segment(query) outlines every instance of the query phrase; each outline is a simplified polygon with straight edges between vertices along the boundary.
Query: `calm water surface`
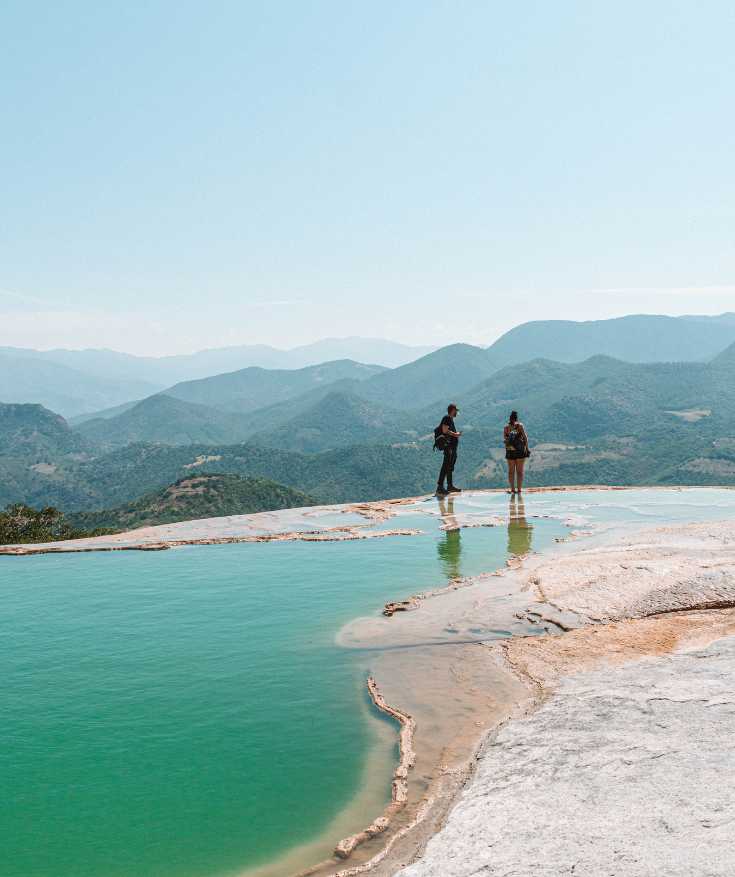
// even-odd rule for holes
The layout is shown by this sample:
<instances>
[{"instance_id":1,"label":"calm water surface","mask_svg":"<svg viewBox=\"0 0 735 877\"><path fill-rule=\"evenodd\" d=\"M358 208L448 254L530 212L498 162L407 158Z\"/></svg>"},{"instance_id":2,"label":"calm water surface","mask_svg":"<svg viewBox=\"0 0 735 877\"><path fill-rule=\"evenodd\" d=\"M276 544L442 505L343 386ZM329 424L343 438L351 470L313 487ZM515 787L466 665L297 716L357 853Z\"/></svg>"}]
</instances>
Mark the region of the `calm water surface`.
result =
<instances>
[{"instance_id":1,"label":"calm water surface","mask_svg":"<svg viewBox=\"0 0 735 877\"><path fill-rule=\"evenodd\" d=\"M364 679L370 656L336 647L333 637L341 625L356 615L379 611L385 601L444 583L447 578L495 569L511 554L546 547L562 530L561 521L535 518L535 514L586 515L588 519L664 519L681 511L685 519L732 515L735 494L704 490L692 505L690 493L650 503L650 495L637 490L628 494L531 496L509 526L440 532L439 518L417 513L398 519L398 526L421 526L425 535L339 543L281 543L196 547L156 553L127 552L0 559L0 647L3 743L0 753L0 873L5 877L214 877L241 873L317 836L354 795L376 736L375 725L365 720ZM454 511L465 514L508 513L507 498L487 496L458 500ZM391 765L386 758L384 799L388 800Z\"/></svg>"}]
</instances>

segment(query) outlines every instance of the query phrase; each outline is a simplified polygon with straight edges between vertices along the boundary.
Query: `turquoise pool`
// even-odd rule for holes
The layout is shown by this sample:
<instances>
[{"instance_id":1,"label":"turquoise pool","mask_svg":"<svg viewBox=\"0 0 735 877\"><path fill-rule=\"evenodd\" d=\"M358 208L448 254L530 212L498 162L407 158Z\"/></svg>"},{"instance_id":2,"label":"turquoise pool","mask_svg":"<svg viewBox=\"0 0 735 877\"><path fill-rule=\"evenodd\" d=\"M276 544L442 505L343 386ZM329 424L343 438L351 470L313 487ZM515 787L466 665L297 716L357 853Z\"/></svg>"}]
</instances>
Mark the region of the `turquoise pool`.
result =
<instances>
[{"instance_id":1,"label":"turquoise pool","mask_svg":"<svg viewBox=\"0 0 735 877\"><path fill-rule=\"evenodd\" d=\"M194 547L154 553L131 552L0 558L0 657L2 665L3 746L0 752L0 873L5 877L216 877L242 874L320 837L356 796L368 764L379 802L388 801L394 742L367 703L363 686L371 655L336 646L336 631L354 616L380 612L384 601L502 566L509 553L543 549L565 530L565 517L597 522L725 517L735 512L735 492L710 490L676 495L641 491L528 495L523 512L507 525L442 532L435 503L408 508L393 525L422 528L423 535L316 544L295 542ZM508 513L507 496L483 494L458 499L453 512L467 517Z\"/></svg>"}]
</instances>

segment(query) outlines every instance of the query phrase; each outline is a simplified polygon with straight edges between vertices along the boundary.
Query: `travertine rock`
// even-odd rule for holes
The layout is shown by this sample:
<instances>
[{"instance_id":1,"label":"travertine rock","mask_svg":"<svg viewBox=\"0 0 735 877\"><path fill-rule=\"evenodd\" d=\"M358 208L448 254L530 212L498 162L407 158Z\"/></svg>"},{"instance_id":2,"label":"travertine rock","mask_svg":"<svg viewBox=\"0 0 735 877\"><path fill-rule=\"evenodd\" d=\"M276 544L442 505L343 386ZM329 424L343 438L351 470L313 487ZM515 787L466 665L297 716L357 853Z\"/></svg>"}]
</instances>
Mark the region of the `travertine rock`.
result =
<instances>
[{"instance_id":1,"label":"travertine rock","mask_svg":"<svg viewBox=\"0 0 735 877\"><path fill-rule=\"evenodd\" d=\"M735 858L735 691L735 636L696 651L643 659L620 668L581 673L562 680L555 694L528 718L509 722L486 749L472 783L466 788L442 831L430 841L422 860L398 873L403 877L478 877L482 875L613 877L731 877Z\"/></svg>"},{"instance_id":2,"label":"travertine rock","mask_svg":"<svg viewBox=\"0 0 735 877\"><path fill-rule=\"evenodd\" d=\"M611 621L695 608L716 608L735 605L735 529L730 521L715 523L679 525L646 530L638 535L621 540L610 546L583 548L567 555L551 557L537 565L530 577L529 584L542 602L547 602L553 607L578 614L582 620Z\"/></svg>"}]
</instances>

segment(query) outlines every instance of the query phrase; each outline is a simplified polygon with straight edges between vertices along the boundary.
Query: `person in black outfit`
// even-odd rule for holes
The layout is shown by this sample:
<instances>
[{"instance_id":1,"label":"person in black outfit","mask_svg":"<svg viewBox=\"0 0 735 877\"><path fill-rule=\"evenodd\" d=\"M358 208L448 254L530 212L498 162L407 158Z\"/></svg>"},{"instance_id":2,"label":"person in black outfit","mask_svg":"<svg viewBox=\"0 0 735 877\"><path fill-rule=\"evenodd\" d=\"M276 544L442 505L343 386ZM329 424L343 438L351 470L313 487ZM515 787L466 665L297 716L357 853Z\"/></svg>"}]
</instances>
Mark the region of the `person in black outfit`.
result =
<instances>
[{"instance_id":1,"label":"person in black outfit","mask_svg":"<svg viewBox=\"0 0 735 877\"><path fill-rule=\"evenodd\" d=\"M447 413L442 419L440 426L441 434L444 438L443 447L443 461L438 480L436 494L442 496L452 493L458 493L462 490L453 485L453 473L457 458L458 444L461 432L457 431L454 420L458 412L457 406L453 403L448 406ZM444 487L445 478L448 486Z\"/></svg>"}]
</instances>

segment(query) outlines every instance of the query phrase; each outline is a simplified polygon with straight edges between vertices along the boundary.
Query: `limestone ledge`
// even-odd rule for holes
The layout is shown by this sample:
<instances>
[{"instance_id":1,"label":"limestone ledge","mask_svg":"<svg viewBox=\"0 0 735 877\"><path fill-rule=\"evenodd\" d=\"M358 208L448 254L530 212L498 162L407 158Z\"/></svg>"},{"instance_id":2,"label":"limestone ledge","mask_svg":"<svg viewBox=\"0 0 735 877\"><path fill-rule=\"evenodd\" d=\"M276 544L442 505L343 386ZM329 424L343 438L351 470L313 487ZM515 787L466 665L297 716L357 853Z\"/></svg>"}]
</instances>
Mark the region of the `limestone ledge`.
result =
<instances>
[{"instance_id":1,"label":"limestone ledge","mask_svg":"<svg viewBox=\"0 0 735 877\"><path fill-rule=\"evenodd\" d=\"M121 551L157 551L186 546L295 541L312 542L326 542L362 540L392 536L418 536L422 531L410 528L398 528L387 530L375 531L353 527L337 527L321 530L236 536L165 540L156 542L145 542L126 544L71 545L67 543L48 543L41 545L22 545L0 546L0 556L25 556L43 554L55 554Z\"/></svg>"},{"instance_id":2,"label":"limestone ledge","mask_svg":"<svg viewBox=\"0 0 735 877\"><path fill-rule=\"evenodd\" d=\"M390 705L384 699L374 678L370 676L367 681L368 692L377 709L396 720L400 725L399 745L400 757L393 776L391 802L380 816L364 830L341 840L335 848L335 855L339 858L348 858L357 846L383 832L387 829L396 813L405 806L408 799L408 772L414 765L416 756L413 743L416 726L414 719L409 715Z\"/></svg>"}]
</instances>

